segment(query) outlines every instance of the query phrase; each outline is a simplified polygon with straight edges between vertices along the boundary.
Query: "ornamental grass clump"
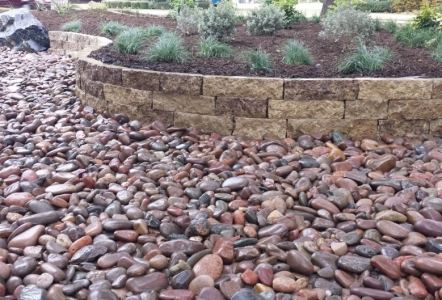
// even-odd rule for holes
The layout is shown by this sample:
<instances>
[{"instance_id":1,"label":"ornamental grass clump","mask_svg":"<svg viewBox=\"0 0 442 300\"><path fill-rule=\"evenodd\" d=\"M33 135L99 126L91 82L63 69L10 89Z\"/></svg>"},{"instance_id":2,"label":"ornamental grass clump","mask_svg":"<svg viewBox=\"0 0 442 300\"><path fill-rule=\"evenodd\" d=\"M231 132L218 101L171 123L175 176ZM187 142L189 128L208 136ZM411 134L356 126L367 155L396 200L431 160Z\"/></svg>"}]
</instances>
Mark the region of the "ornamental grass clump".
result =
<instances>
[{"instance_id":1,"label":"ornamental grass clump","mask_svg":"<svg viewBox=\"0 0 442 300\"><path fill-rule=\"evenodd\" d=\"M232 56L234 52L232 48L228 45L217 40L213 38L210 37L206 39L201 39L200 44L200 51L198 55L201 57L216 57L227 58Z\"/></svg>"},{"instance_id":2,"label":"ornamental grass clump","mask_svg":"<svg viewBox=\"0 0 442 300\"><path fill-rule=\"evenodd\" d=\"M345 55L341 62L338 66L337 70L341 73L347 74L354 73L363 73L367 72L369 73L378 70L383 70L385 63L392 59L393 55L388 49L381 47L376 46L369 50L365 45L361 44L359 48L356 49Z\"/></svg>"},{"instance_id":3,"label":"ornamental grass clump","mask_svg":"<svg viewBox=\"0 0 442 300\"><path fill-rule=\"evenodd\" d=\"M235 34L236 28L237 18L235 9L232 4L225 0L223 0L216 6L211 6L207 9L201 12L200 17L198 24L198 32L202 38L212 37L218 40L228 40Z\"/></svg>"},{"instance_id":4,"label":"ornamental grass clump","mask_svg":"<svg viewBox=\"0 0 442 300\"><path fill-rule=\"evenodd\" d=\"M395 33L395 37L396 41L403 43L411 47L418 47L425 46L428 41L432 40L437 33L434 29L418 29L414 28L410 23L406 25L401 27L397 29Z\"/></svg>"},{"instance_id":5,"label":"ornamental grass clump","mask_svg":"<svg viewBox=\"0 0 442 300\"><path fill-rule=\"evenodd\" d=\"M124 54L137 54L146 41L148 37L145 30L141 28L136 27L134 28L129 28L123 31L115 38L114 43L117 48L117 52Z\"/></svg>"},{"instance_id":6,"label":"ornamental grass clump","mask_svg":"<svg viewBox=\"0 0 442 300\"><path fill-rule=\"evenodd\" d=\"M126 29L128 29L128 27L118 22L114 21L108 21L110 22L102 23L101 26L101 32L106 35L111 36L116 36Z\"/></svg>"},{"instance_id":7,"label":"ornamental grass clump","mask_svg":"<svg viewBox=\"0 0 442 300\"><path fill-rule=\"evenodd\" d=\"M257 9L251 11L246 18L247 31L249 35L273 35L276 31L276 30L284 28L284 24L285 12L278 7L272 4L264 5Z\"/></svg>"},{"instance_id":8,"label":"ornamental grass clump","mask_svg":"<svg viewBox=\"0 0 442 300\"><path fill-rule=\"evenodd\" d=\"M159 25L151 25L146 29L146 33L148 37L157 36L157 37L160 36L166 32L166 30L163 26Z\"/></svg>"},{"instance_id":9,"label":"ornamental grass clump","mask_svg":"<svg viewBox=\"0 0 442 300\"><path fill-rule=\"evenodd\" d=\"M368 44L375 36L375 25L369 14L369 13L356 10L352 5L341 5L334 10L328 13L323 19L321 23L323 27L323 31L320 32L320 37L326 38L334 41L340 43L343 47L347 49L353 46L357 47L358 43L362 41L363 43Z\"/></svg>"},{"instance_id":10,"label":"ornamental grass clump","mask_svg":"<svg viewBox=\"0 0 442 300\"><path fill-rule=\"evenodd\" d=\"M61 28L62 31L73 32L77 32L77 33L81 31L82 25L82 24L81 20L75 20L68 22L62 25Z\"/></svg>"},{"instance_id":11,"label":"ornamental grass clump","mask_svg":"<svg viewBox=\"0 0 442 300\"><path fill-rule=\"evenodd\" d=\"M252 51L247 53L248 64L251 69L260 71L271 72L272 70L272 66L270 60L270 56L269 54L264 52L260 46L256 51Z\"/></svg>"},{"instance_id":12,"label":"ornamental grass clump","mask_svg":"<svg viewBox=\"0 0 442 300\"><path fill-rule=\"evenodd\" d=\"M387 22L383 26L385 30L392 34L393 34L397 31L398 27L397 23L395 21L391 20Z\"/></svg>"},{"instance_id":13,"label":"ornamental grass clump","mask_svg":"<svg viewBox=\"0 0 442 300\"><path fill-rule=\"evenodd\" d=\"M284 55L282 60L284 64L295 65L313 65L313 58L308 48L305 47L302 42L294 39L289 41L284 45L282 50Z\"/></svg>"},{"instance_id":14,"label":"ornamental grass clump","mask_svg":"<svg viewBox=\"0 0 442 300\"><path fill-rule=\"evenodd\" d=\"M170 32L167 32L158 38L157 42L150 46L147 52L147 56L148 60L152 61L169 62L173 62L182 63L186 61L187 55L187 51L183 45L183 41L181 37L174 33Z\"/></svg>"}]
</instances>

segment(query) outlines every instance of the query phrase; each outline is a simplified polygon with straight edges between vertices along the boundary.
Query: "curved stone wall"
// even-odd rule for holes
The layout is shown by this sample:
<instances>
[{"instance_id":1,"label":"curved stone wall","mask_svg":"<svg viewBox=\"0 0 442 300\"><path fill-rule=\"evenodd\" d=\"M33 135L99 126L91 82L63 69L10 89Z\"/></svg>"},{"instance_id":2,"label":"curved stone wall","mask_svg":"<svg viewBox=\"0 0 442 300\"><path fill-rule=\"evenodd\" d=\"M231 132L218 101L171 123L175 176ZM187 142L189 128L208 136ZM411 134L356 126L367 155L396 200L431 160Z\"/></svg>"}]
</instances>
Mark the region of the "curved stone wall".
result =
<instances>
[{"instance_id":1,"label":"curved stone wall","mask_svg":"<svg viewBox=\"0 0 442 300\"><path fill-rule=\"evenodd\" d=\"M400 135L406 132L423 133L442 135L442 79L422 79L418 78L380 79L372 78L350 79L291 79L213 76L192 74L170 73L140 70L108 65L87 57L90 52L111 42L104 38L64 32L50 32L51 44L57 53L77 55L77 94L83 103L97 109L108 110L111 114L123 112L132 118L147 122L160 119L177 126L196 126L204 130L214 131L224 135L245 135L259 139L265 133L272 133L282 137L293 137L305 133L339 131L354 137L372 136L386 134Z\"/></svg>"}]
</instances>

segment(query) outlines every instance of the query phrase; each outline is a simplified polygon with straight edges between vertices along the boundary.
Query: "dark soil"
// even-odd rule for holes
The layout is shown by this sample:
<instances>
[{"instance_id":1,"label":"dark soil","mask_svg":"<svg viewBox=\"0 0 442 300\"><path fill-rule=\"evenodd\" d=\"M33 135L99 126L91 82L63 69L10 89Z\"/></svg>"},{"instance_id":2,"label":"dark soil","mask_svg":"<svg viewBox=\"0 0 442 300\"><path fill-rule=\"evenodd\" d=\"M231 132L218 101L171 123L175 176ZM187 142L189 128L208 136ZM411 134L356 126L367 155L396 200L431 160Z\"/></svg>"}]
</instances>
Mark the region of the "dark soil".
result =
<instances>
[{"instance_id":1,"label":"dark soil","mask_svg":"<svg viewBox=\"0 0 442 300\"><path fill-rule=\"evenodd\" d=\"M238 24L235 36L229 43L239 55L233 59L211 58L200 58L196 56L199 50L199 35L184 36L185 45L191 56L185 64L149 62L143 56L144 51L138 55L127 55L119 54L112 45L103 48L91 53L90 57L101 61L105 63L135 68L170 72L193 73L208 75L281 77L288 78L375 77L442 77L442 63L432 59L428 48L412 48L395 41L393 35L383 30L379 31L375 40L376 45L386 47L395 53L394 59L388 63L383 71L376 71L369 74L356 74L344 75L336 72L336 67L341 59L345 52L340 45L328 40L321 39L318 35L321 30L321 25L311 22L294 24L290 30L278 30L274 36L247 36L245 24ZM97 10L86 10L82 11L69 11L64 17L53 11L33 12L48 30L59 30L62 24L75 19L82 20L82 33L103 36L100 31L100 24L107 21L116 21L129 26L147 26L153 24L162 25L169 30L176 31L176 22L168 18L148 15L123 14ZM315 60L313 66L289 66L282 63L282 46L287 40L295 37L302 41L310 50ZM259 46L270 55L274 71L269 73L250 70L246 64L241 58L244 51L254 50Z\"/></svg>"}]
</instances>

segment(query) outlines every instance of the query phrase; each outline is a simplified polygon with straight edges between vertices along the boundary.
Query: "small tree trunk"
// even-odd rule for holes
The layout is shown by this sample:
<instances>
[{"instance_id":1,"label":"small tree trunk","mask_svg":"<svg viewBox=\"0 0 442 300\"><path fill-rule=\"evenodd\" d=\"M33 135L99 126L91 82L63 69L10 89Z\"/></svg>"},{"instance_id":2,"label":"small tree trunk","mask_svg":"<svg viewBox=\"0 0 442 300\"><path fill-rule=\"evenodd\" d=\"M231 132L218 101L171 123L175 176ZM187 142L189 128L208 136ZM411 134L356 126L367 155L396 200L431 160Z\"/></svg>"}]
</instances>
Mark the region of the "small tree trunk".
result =
<instances>
[{"instance_id":1,"label":"small tree trunk","mask_svg":"<svg viewBox=\"0 0 442 300\"><path fill-rule=\"evenodd\" d=\"M320 16L324 16L326 13L328 9L328 7L334 4L334 0L324 0L320 15Z\"/></svg>"}]
</instances>

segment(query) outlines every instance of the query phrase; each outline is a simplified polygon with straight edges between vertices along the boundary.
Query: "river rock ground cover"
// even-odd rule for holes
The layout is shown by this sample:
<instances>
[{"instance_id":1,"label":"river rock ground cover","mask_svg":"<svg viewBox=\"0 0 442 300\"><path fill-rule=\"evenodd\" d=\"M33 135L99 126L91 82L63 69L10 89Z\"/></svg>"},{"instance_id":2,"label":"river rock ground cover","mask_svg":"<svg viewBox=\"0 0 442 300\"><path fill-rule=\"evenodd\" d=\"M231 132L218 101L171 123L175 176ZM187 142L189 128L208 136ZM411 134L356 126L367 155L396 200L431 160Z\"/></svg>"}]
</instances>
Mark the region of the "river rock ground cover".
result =
<instances>
[{"instance_id":1,"label":"river rock ground cover","mask_svg":"<svg viewBox=\"0 0 442 300\"><path fill-rule=\"evenodd\" d=\"M170 72L192 73L210 75L245 76L259 76L293 78L355 77L406 77L410 76L429 77L442 77L442 63L431 58L430 49L422 47L412 48L395 41L393 35L384 30L379 31L374 41L376 45L388 48L394 53L394 59L381 71L376 71L369 74L354 74L344 75L336 72L336 68L345 53L341 46L331 41L320 38L318 34L322 29L321 25L313 22L304 22L293 25L290 30L278 30L274 36L247 36L244 23L239 23L234 38L228 44L232 46L236 53L241 53L245 51L255 51L259 46L270 55L274 71L268 73L261 71L253 71L236 55L235 59L215 58L202 58L198 57L200 39L198 35L183 36L185 48L191 52L191 58L185 64L173 63L149 62L144 58L143 53L136 55L119 54L112 45L105 47L92 53L91 57L103 62L128 67ZM168 30L177 31L176 21L163 17L112 12L100 10L90 10L86 11L69 11L64 15L57 14L56 11L37 11L33 12L48 30L60 30L61 25L75 19L82 21L82 33L93 35L102 35L100 29L101 24L108 21L117 21L128 26L147 26L153 24L164 26ZM288 66L282 63L282 47L285 42L296 37L310 49L315 61L312 66Z\"/></svg>"},{"instance_id":2,"label":"river rock ground cover","mask_svg":"<svg viewBox=\"0 0 442 300\"><path fill-rule=\"evenodd\" d=\"M280 140L269 135L254 140L243 137L223 136L193 128L177 128L160 121L144 124L120 114L113 116L81 105L75 95L74 59L46 53L32 54L12 52L4 48L0 52L0 218L0 296L4 299L109 299L234 299L440 299L442 291L442 172L442 139L427 135L383 136L379 139L354 140L337 133L317 133Z\"/></svg>"}]
</instances>

